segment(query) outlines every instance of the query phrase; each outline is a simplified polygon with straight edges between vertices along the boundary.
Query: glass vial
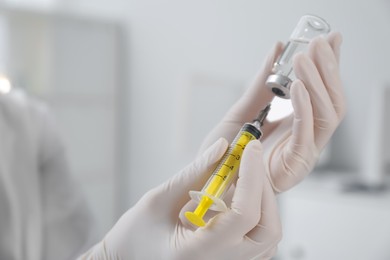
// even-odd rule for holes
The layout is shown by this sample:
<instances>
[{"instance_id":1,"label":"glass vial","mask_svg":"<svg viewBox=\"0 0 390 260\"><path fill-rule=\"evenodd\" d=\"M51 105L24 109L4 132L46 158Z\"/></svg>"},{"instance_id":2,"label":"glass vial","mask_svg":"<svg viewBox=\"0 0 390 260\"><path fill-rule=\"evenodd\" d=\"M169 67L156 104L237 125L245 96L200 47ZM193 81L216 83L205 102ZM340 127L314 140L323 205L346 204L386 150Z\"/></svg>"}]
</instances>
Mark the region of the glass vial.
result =
<instances>
[{"instance_id":1,"label":"glass vial","mask_svg":"<svg viewBox=\"0 0 390 260\"><path fill-rule=\"evenodd\" d=\"M311 15L303 15L300 19L282 53L274 64L271 75L267 78L266 85L272 90L274 94L282 98L289 99L290 97L290 87L292 82L295 78L295 75L293 71L292 64L293 56L298 52L305 51L311 39L321 35L326 35L330 30L329 24L323 19L317 16Z\"/></svg>"}]
</instances>

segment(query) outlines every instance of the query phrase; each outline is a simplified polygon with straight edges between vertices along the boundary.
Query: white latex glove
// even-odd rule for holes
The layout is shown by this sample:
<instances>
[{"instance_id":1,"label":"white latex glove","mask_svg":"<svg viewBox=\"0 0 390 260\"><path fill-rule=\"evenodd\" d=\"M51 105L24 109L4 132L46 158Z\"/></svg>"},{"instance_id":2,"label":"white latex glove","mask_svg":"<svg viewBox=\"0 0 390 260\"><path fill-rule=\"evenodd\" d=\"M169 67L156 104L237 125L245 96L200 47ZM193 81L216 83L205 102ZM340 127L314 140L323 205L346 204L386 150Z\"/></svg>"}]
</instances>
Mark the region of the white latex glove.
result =
<instances>
[{"instance_id":1,"label":"white latex glove","mask_svg":"<svg viewBox=\"0 0 390 260\"><path fill-rule=\"evenodd\" d=\"M282 192L294 186L306 176L314 167L322 150L329 140L345 114L345 104L339 70L339 55L342 38L340 34L332 32L327 38L316 38L310 43L308 52L297 54L294 59L293 67L298 80L294 81L291 87L291 101L295 112L290 116L272 123L266 121L263 128L264 134L262 141L264 149L264 157L267 170L273 187L276 192ZM202 150L217 139L223 137L231 142L243 124L252 121L265 106L272 101L274 95L264 83L270 73L274 62L282 50L282 44L278 43L268 57L262 69L252 85L227 113L223 119L211 132L206 138L200 150Z\"/></svg>"},{"instance_id":2,"label":"white latex glove","mask_svg":"<svg viewBox=\"0 0 390 260\"><path fill-rule=\"evenodd\" d=\"M178 174L166 182L145 194L136 205L124 214L102 241L79 259L167 259L171 260L180 259L235 259L270 259L276 251L276 246L281 237L281 227L276 203L273 190L265 176L264 164L257 158L262 157L262 148L259 141L253 141L248 144L244 152L240 168L239 177L233 197L231 207L227 212L220 213L210 220L205 227L196 229L181 221L180 215L183 207L189 200L188 190L200 190L219 160L223 155L228 145L226 139L220 139L197 159Z\"/></svg>"}]
</instances>

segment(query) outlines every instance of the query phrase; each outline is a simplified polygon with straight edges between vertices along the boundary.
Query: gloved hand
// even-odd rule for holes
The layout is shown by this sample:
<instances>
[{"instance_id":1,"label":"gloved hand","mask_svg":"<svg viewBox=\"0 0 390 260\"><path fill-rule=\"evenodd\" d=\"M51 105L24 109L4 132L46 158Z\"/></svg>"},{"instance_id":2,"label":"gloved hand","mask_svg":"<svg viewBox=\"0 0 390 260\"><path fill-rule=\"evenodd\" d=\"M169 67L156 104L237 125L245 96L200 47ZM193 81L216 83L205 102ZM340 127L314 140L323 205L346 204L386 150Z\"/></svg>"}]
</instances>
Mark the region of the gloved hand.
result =
<instances>
[{"instance_id":1,"label":"gloved hand","mask_svg":"<svg viewBox=\"0 0 390 260\"><path fill-rule=\"evenodd\" d=\"M281 192L290 188L299 182L313 169L321 152L344 116L345 112L345 104L339 70L339 55L342 38L340 34L332 32L326 39L321 37L315 39L311 42L307 53L299 53L294 57L293 68L297 77L291 87L291 101L295 112L290 116L275 122L265 122L263 129L264 133L262 141L264 149L264 159L271 183L276 192ZM282 50L282 44L278 43L268 57L262 69L253 84L233 106L218 125L209 134L201 147L201 151L218 138L225 137L230 143L243 124L252 121L265 106L272 101L274 95L264 83L270 73L274 62Z\"/></svg>"},{"instance_id":2,"label":"gloved hand","mask_svg":"<svg viewBox=\"0 0 390 260\"><path fill-rule=\"evenodd\" d=\"M257 159L262 157L262 148L259 141L253 141L248 144L243 154L239 175L231 206L227 212L219 213L207 223L205 227L196 229L181 221L179 217L183 207L189 201L188 190L200 190L219 160L223 155L228 145L227 141L221 138L197 159L178 174L166 182L145 194L136 205L124 214L103 240L79 259L214 259L270 259L276 251L276 246L280 239L281 229L276 203L273 190L265 176L265 171L262 160Z\"/></svg>"}]
</instances>

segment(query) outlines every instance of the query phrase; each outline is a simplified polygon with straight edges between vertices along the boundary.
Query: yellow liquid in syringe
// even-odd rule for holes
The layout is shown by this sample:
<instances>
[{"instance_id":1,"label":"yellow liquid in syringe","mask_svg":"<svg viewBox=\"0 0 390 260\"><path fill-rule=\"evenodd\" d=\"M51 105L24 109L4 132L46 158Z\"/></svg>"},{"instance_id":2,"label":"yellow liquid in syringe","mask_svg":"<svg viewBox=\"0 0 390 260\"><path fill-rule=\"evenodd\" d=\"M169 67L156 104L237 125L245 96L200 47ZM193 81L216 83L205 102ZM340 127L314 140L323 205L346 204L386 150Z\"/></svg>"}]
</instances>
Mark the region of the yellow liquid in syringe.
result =
<instances>
[{"instance_id":1,"label":"yellow liquid in syringe","mask_svg":"<svg viewBox=\"0 0 390 260\"><path fill-rule=\"evenodd\" d=\"M250 124L245 124L227 151L201 192L190 192L191 197L199 202L198 206L194 212L186 212L185 215L190 222L197 226L204 226L205 224L203 217L209 208L219 211L222 211L226 209L226 205L222 199L224 195L235 179L239 168L243 152L247 144L252 140L260 138L261 134L260 130Z\"/></svg>"}]
</instances>

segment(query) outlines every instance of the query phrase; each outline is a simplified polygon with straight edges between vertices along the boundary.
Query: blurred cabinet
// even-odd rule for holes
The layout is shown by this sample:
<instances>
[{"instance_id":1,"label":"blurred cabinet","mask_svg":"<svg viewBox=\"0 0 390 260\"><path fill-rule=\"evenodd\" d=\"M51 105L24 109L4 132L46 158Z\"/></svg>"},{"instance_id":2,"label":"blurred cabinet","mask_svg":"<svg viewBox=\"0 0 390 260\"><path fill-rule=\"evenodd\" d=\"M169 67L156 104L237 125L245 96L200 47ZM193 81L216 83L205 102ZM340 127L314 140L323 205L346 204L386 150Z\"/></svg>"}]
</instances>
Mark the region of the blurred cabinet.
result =
<instances>
[{"instance_id":1,"label":"blurred cabinet","mask_svg":"<svg viewBox=\"0 0 390 260\"><path fill-rule=\"evenodd\" d=\"M118 158L121 148L120 144L121 100L123 102L121 66L122 60L120 50L120 28L117 23L84 18L63 14L46 14L15 10L1 11L6 25L7 47L6 67L14 85L25 88L34 95L39 97L48 103L55 115L67 148L68 156L73 175L86 194L97 219L98 227L98 232L101 236L109 229L117 218L119 192L118 187L120 176L120 162Z\"/></svg>"},{"instance_id":2,"label":"blurred cabinet","mask_svg":"<svg viewBox=\"0 0 390 260\"><path fill-rule=\"evenodd\" d=\"M362 260L372 259L379 260L390 260L390 251L389 247L390 237L390 191L373 193L361 192L345 192L340 189L341 176L311 176L296 187L280 196L280 200L283 228L283 239L279 247L279 255L278 260L343 260L347 259Z\"/></svg>"}]
</instances>

